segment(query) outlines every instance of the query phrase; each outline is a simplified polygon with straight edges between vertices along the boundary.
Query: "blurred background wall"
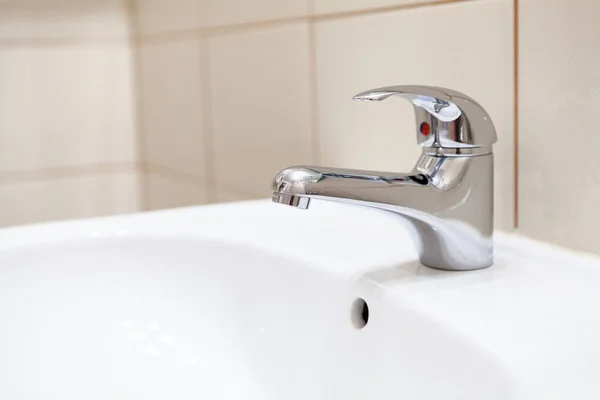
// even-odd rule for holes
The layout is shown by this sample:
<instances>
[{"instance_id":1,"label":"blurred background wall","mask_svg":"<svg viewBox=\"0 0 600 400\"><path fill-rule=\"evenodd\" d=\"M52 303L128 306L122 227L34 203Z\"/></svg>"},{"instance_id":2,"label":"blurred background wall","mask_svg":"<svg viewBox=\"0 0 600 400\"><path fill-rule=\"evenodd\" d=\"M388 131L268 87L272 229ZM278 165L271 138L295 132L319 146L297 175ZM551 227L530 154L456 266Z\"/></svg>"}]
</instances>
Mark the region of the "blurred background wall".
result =
<instances>
[{"instance_id":1,"label":"blurred background wall","mask_svg":"<svg viewBox=\"0 0 600 400\"><path fill-rule=\"evenodd\" d=\"M593 233L600 196L600 178L588 172L600 166L595 149L600 139L590 133L598 126L600 99L600 54L596 38L600 37L600 3L595 1L483 0L0 0L0 226L237 200L269 197L270 180L281 168L298 163L397 171L411 169L420 151L415 144L412 105L398 98L381 103L354 103L350 98L359 91L394 84L425 84L452 88L474 97L489 111L500 138L496 146L496 222L499 229L518 230L533 237L600 253L600 239ZM584 172L574 174L568 163L578 164Z\"/></svg>"},{"instance_id":2,"label":"blurred background wall","mask_svg":"<svg viewBox=\"0 0 600 400\"><path fill-rule=\"evenodd\" d=\"M140 209L138 133L136 129L136 111L133 62L134 55L128 6L117 0L0 0L0 225L4 226L42 221L136 211Z\"/></svg>"}]
</instances>

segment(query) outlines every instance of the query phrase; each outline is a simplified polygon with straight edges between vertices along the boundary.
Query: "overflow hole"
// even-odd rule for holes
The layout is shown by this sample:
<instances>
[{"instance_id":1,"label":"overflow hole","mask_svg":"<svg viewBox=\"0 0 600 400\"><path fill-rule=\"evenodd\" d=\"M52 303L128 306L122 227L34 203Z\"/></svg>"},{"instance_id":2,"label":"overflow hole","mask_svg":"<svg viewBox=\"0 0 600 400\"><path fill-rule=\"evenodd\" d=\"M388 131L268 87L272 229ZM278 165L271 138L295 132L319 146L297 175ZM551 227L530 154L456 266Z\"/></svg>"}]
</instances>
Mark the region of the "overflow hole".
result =
<instances>
[{"instance_id":1,"label":"overflow hole","mask_svg":"<svg viewBox=\"0 0 600 400\"><path fill-rule=\"evenodd\" d=\"M355 328L360 329L364 328L367 324L369 319L369 308L365 300L361 298L357 298L352 304L351 309L351 319L352 323Z\"/></svg>"}]
</instances>

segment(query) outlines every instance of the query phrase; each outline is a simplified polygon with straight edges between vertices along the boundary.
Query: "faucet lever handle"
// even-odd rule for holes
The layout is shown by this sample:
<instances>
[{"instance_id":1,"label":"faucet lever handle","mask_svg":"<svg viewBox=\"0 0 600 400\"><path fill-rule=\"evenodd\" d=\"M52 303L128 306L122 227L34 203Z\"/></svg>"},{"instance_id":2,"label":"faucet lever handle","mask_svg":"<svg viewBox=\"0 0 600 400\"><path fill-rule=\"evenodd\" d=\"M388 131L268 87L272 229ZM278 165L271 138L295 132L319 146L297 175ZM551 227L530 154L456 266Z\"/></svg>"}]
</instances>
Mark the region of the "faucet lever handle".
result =
<instances>
[{"instance_id":1,"label":"faucet lever handle","mask_svg":"<svg viewBox=\"0 0 600 400\"><path fill-rule=\"evenodd\" d=\"M457 149L489 147L498 140L493 123L484 108L471 98L459 92L443 88L416 85L414 86L393 86L374 89L358 94L352 98L359 101L381 101L393 95L397 95L405 98L412 102L415 109L417 128L417 142L424 147Z\"/></svg>"}]
</instances>

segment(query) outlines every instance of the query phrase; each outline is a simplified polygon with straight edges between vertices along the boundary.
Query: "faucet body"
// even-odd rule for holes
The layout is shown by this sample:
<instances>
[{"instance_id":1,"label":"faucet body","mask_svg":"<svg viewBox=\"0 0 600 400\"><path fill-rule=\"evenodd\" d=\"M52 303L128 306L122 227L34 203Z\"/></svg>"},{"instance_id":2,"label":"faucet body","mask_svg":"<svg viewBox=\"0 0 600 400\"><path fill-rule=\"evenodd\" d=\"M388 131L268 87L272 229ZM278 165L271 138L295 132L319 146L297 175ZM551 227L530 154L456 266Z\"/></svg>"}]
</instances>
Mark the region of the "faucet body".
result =
<instances>
[{"instance_id":1,"label":"faucet body","mask_svg":"<svg viewBox=\"0 0 600 400\"><path fill-rule=\"evenodd\" d=\"M493 154L479 156L451 157L423 154L412 171L407 174L378 172L306 166L291 167L280 172L275 178L273 184L273 201L302 208L308 208L311 199L316 199L348 203L387 211L404 217L408 222L421 263L434 268L449 270L469 270L483 268L492 265L493 199Z\"/></svg>"},{"instance_id":2,"label":"faucet body","mask_svg":"<svg viewBox=\"0 0 600 400\"><path fill-rule=\"evenodd\" d=\"M463 271L484 268L493 264L493 157L491 145L495 140L495 132L491 124L491 133L480 132L476 135L466 129L474 123L466 118L465 111L457 107L459 116L452 121L437 121L438 112L447 107L444 102L451 104L441 93L432 98L431 91L442 91L446 95L460 96L481 109L483 117L491 123L485 111L471 99L461 94L444 89L423 87L390 87L360 94L368 100L380 100L392 94L406 94L406 88L410 88L409 96L418 100L417 124L421 129L419 142L427 145L411 173L394 173L308 166L297 166L284 169L274 179L272 185L274 202L306 209L313 199L341 202L383 210L401 216L407 221L422 264L438 269ZM423 121L433 126L433 138L422 132ZM430 91L425 95L414 96L415 88ZM472 143L475 137L483 137L482 144ZM454 145L448 146L448 138L455 139L449 143ZM442 107L433 107L441 103Z\"/></svg>"}]
</instances>

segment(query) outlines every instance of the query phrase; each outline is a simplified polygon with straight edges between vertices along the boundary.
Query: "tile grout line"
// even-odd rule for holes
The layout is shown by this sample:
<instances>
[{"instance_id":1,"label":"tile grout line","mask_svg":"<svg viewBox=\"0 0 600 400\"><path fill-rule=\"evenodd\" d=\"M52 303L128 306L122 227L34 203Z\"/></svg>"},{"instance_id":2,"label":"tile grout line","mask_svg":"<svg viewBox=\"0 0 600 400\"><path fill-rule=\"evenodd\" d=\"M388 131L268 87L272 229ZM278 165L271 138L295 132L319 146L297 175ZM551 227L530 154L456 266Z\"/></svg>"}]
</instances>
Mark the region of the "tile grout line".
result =
<instances>
[{"instance_id":1,"label":"tile grout line","mask_svg":"<svg viewBox=\"0 0 600 400\"><path fill-rule=\"evenodd\" d=\"M12 48L35 47L53 47L70 46L74 47L103 46L120 46L129 44L132 40L135 40L135 36L131 34L127 36L100 36L78 37L68 37L46 38L39 37L25 38L0 38L0 48Z\"/></svg>"},{"instance_id":2,"label":"tile grout line","mask_svg":"<svg viewBox=\"0 0 600 400\"><path fill-rule=\"evenodd\" d=\"M209 180L206 178L202 178L188 174L189 173L182 172L163 165L159 163L149 162L143 163L143 169L145 173L150 174L155 174L163 177L170 180L174 180L180 183L184 183L190 185L200 187L204 186L204 182Z\"/></svg>"},{"instance_id":3,"label":"tile grout line","mask_svg":"<svg viewBox=\"0 0 600 400\"><path fill-rule=\"evenodd\" d=\"M217 198L215 143L213 131L214 127L213 120L212 89L212 82L210 70L210 44L207 37L200 37L200 43L197 45L201 46L199 54L200 58L199 62L200 86L197 90L200 90L202 123L202 141L204 148L204 161L206 188L206 197L209 203L216 202ZM210 182L216 183L212 186Z\"/></svg>"},{"instance_id":4,"label":"tile grout line","mask_svg":"<svg viewBox=\"0 0 600 400\"><path fill-rule=\"evenodd\" d=\"M119 173L136 172L141 172L142 168L138 162L124 162L120 163L95 164L85 165L78 165L28 170L8 171L0 172L0 185L45 181L100 175L106 175Z\"/></svg>"},{"instance_id":5,"label":"tile grout line","mask_svg":"<svg viewBox=\"0 0 600 400\"><path fill-rule=\"evenodd\" d=\"M311 55L310 60L310 87L311 93L310 100L311 136L312 164L318 165L322 163L321 140L321 132L319 110L318 85L316 45L314 27L313 23L311 23L310 28Z\"/></svg>"},{"instance_id":6,"label":"tile grout line","mask_svg":"<svg viewBox=\"0 0 600 400\"><path fill-rule=\"evenodd\" d=\"M143 168L146 174L154 174L165 178L166 179L182 184L190 185L195 187L202 188L216 189L218 187L223 186L227 191L234 192L239 195L251 198L256 198L256 195L248 192L240 191L238 189L231 186L224 185L209 178L201 178L192 176L186 173L181 172L159 164L148 162Z\"/></svg>"},{"instance_id":7,"label":"tile grout line","mask_svg":"<svg viewBox=\"0 0 600 400\"><path fill-rule=\"evenodd\" d=\"M202 139L204 162L204 174L205 178L203 184L207 203L216 203L217 189L214 168L215 159L214 155L213 124L212 89L212 81L210 71L210 44L202 29L198 29L198 47L199 86L198 88L201 102L200 106L201 122L201 131ZM204 17L199 6L197 13L197 18L201 28L204 24Z\"/></svg>"},{"instance_id":8,"label":"tile grout line","mask_svg":"<svg viewBox=\"0 0 600 400\"><path fill-rule=\"evenodd\" d=\"M343 11L339 12L319 15L314 14L314 5L311 0L308 0L308 15L295 16L276 19L263 20L246 22L210 27L202 27L197 29L193 29L158 33L139 36L137 40L147 41L180 40L193 35L201 35L206 37L219 36L231 34L237 34L248 30L270 28L292 23L304 22L308 21L314 23L324 21L332 21L363 16L368 16L403 10L426 8L442 5L476 1L478 0L437 0L421 3L404 4L382 7L360 10Z\"/></svg>"},{"instance_id":9,"label":"tile grout line","mask_svg":"<svg viewBox=\"0 0 600 400\"><path fill-rule=\"evenodd\" d=\"M45 46L85 46L102 44L109 45L120 45L132 41L138 44L142 42L160 42L193 38L216 36L242 32L246 30L273 27L296 22L314 22L341 20L354 17L375 15L390 12L431 7L442 5L476 1L478 0L438 0L373 8L360 10L343 11L316 15L314 11L314 4L309 0L309 14L304 16L297 16L266 20L253 21L203 28L145 34L138 34L139 30L134 29L134 33L127 36L91 36L86 38L74 37L43 38L39 37L31 38L0 38L0 47ZM135 15L136 6L132 3L133 14ZM128 4L134 0L127 0Z\"/></svg>"},{"instance_id":10,"label":"tile grout line","mask_svg":"<svg viewBox=\"0 0 600 400\"><path fill-rule=\"evenodd\" d=\"M320 136L320 130L318 106L318 89L317 66L316 36L315 23L311 19L308 23L309 45L309 52L308 56L309 62L309 86L310 94L309 98L310 104L310 122L311 130L310 134L312 163L317 165L321 163ZM313 2L309 0L310 10L312 12L313 6Z\"/></svg>"},{"instance_id":11,"label":"tile grout line","mask_svg":"<svg viewBox=\"0 0 600 400\"><path fill-rule=\"evenodd\" d=\"M517 230L519 226L519 141L519 0L513 0L513 30L514 72L514 89L513 87L514 97L513 101L514 105L513 116L514 144L513 150L514 152L514 219L514 229Z\"/></svg>"},{"instance_id":12,"label":"tile grout line","mask_svg":"<svg viewBox=\"0 0 600 400\"><path fill-rule=\"evenodd\" d=\"M135 124L135 135L137 142L137 159L141 171L139 179L140 188L138 188L139 202L141 210L148 210L149 202L149 179L143 171L143 165L147 158L147 152L145 136L143 112L144 105L141 73L142 69L141 60L141 49L139 44L135 39L135 33L139 32L139 25L137 20L138 8L135 0L126 0L125 5L129 20L129 24L131 31L129 40L132 59L132 83L135 102L134 106Z\"/></svg>"},{"instance_id":13,"label":"tile grout line","mask_svg":"<svg viewBox=\"0 0 600 400\"><path fill-rule=\"evenodd\" d=\"M311 19L311 16L307 15L302 15L298 16L286 17L276 19L245 22L233 24L210 27L199 28L204 36L214 37L215 36L224 36L259 29L264 29L283 26L289 24L305 22Z\"/></svg>"},{"instance_id":14,"label":"tile grout line","mask_svg":"<svg viewBox=\"0 0 600 400\"><path fill-rule=\"evenodd\" d=\"M397 11L412 9L416 9L432 7L442 5L476 1L478 0L434 0L432 1L393 5L360 10L353 10L336 12L310 16L313 19L317 21L324 21L341 20L354 17L374 15Z\"/></svg>"}]
</instances>

